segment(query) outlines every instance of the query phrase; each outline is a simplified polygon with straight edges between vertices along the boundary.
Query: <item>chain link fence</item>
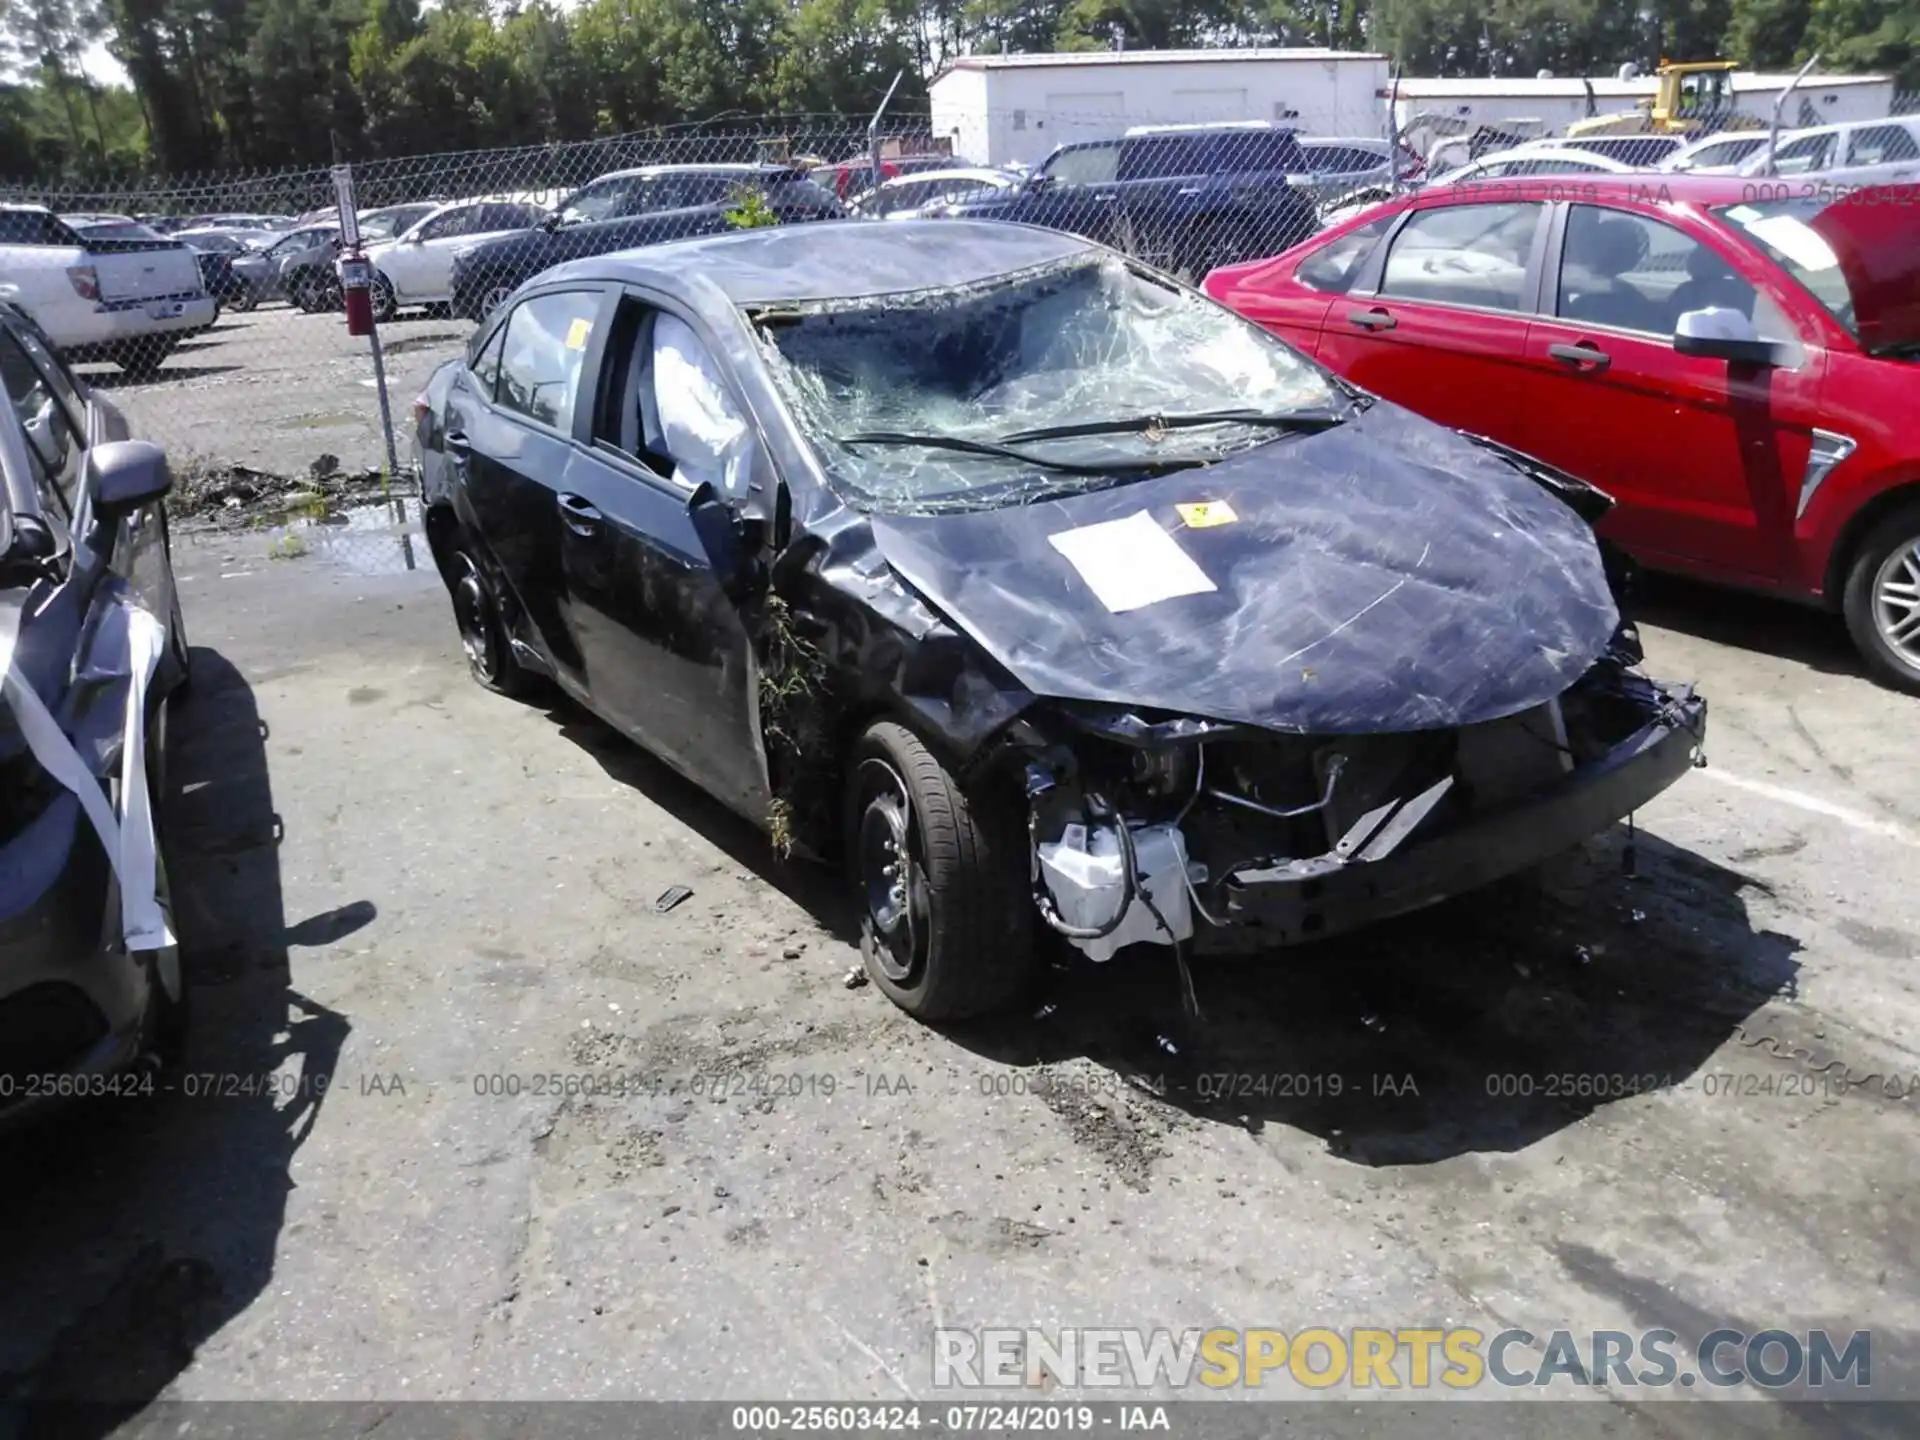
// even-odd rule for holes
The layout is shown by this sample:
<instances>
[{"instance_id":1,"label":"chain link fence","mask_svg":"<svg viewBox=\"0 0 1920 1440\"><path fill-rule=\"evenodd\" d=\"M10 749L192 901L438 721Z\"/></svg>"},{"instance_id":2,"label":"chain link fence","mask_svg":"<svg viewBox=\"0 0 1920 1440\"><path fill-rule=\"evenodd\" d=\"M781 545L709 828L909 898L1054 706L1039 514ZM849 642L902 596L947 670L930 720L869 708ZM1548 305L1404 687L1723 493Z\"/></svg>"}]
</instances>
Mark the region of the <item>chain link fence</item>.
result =
<instances>
[{"instance_id":1,"label":"chain link fence","mask_svg":"<svg viewBox=\"0 0 1920 1440\"><path fill-rule=\"evenodd\" d=\"M1445 178L1708 167L1735 170L1764 152L1767 115L1694 116L1689 134L1650 134L1630 114L1553 129L1538 118L1472 120L1402 103L1392 124L1382 105L1354 114L1297 114L1279 122L1027 110L889 119L876 137L847 117L780 117L557 145L373 161L352 166L361 231L376 269L375 313L383 346L401 473L387 474L387 445L368 341L348 335L334 262L340 248L333 178L327 169L176 179L109 191L14 188L0 204L45 207L88 248L90 265L36 293L70 303L69 286L118 317L113 332L66 335L43 313L42 324L147 437L168 447L180 477L182 515L254 536L261 554L291 559L323 550L357 569L408 567L423 561L405 466L410 402L434 368L461 353L476 324L524 281L566 260L739 228L841 217L964 216L1023 221L1081 233L1194 281L1215 265L1278 253L1368 203ZM1776 158L1779 176L1816 180L1920 159L1920 95L1897 96L1885 122L1845 134L1786 133ZM0 257L53 237L28 232L56 223L40 211L0 209ZM0 271L0 292L33 288Z\"/></svg>"}]
</instances>

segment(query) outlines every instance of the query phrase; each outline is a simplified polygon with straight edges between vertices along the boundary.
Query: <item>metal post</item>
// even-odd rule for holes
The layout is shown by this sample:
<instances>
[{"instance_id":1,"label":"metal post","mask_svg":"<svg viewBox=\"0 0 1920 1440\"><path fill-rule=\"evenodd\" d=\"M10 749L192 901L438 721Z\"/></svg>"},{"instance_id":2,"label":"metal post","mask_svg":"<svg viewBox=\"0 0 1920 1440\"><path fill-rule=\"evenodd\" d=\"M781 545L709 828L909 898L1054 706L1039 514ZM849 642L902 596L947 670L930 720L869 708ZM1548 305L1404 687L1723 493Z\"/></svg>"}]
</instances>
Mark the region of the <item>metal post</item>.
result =
<instances>
[{"instance_id":1,"label":"metal post","mask_svg":"<svg viewBox=\"0 0 1920 1440\"><path fill-rule=\"evenodd\" d=\"M874 114L868 128L871 189L877 190L882 180L882 166L880 128L885 112L904 76L904 70L898 71Z\"/></svg>"},{"instance_id":2,"label":"metal post","mask_svg":"<svg viewBox=\"0 0 1920 1440\"><path fill-rule=\"evenodd\" d=\"M369 332L369 338L386 451L389 486L398 478L398 460L393 428L387 381L377 319Z\"/></svg>"},{"instance_id":3,"label":"metal post","mask_svg":"<svg viewBox=\"0 0 1920 1440\"><path fill-rule=\"evenodd\" d=\"M1390 195L1397 197L1400 193L1401 169L1398 153L1399 125L1397 114L1397 97L1400 72L1397 64L1391 72L1386 106L1385 135L1388 148L1387 153Z\"/></svg>"},{"instance_id":4,"label":"metal post","mask_svg":"<svg viewBox=\"0 0 1920 1440\"><path fill-rule=\"evenodd\" d=\"M1776 173L1776 154L1781 114L1786 103L1804 77L1809 73L1820 57L1817 51L1796 74L1774 103L1762 174L1772 178Z\"/></svg>"}]
</instances>

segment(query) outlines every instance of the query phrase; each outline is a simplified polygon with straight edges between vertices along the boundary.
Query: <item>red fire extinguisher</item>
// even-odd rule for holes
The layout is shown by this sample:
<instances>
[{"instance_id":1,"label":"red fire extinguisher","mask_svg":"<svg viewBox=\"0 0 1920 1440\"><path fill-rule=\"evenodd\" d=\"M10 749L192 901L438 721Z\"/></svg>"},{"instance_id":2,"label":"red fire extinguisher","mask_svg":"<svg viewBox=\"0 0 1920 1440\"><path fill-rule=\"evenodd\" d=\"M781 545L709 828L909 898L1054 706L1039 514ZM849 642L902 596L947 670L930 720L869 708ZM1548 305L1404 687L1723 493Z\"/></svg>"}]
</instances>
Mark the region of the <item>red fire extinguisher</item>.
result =
<instances>
[{"instance_id":1,"label":"red fire extinguisher","mask_svg":"<svg viewBox=\"0 0 1920 1440\"><path fill-rule=\"evenodd\" d=\"M340 257L338 264L349 334L358 337L370 335L374 327L372 299L373 268L370 262L358 255Z\"/></svg>"}]
</instances>

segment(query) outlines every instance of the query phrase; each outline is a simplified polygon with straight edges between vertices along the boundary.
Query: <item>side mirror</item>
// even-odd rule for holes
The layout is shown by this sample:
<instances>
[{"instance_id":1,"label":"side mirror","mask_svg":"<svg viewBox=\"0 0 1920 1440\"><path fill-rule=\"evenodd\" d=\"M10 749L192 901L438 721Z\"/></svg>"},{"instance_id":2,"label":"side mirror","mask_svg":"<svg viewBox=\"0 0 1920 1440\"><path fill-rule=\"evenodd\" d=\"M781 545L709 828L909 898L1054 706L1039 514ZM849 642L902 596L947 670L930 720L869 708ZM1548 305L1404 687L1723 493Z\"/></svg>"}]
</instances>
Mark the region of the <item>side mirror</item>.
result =
<instances>
[{"instance_id":1,"label":"side mirror","mask_svg":"<svg viewBox=\"0 0 1920 1440\"><path fill-rule=\"evenodd\" d=\"M1781 363L1780 346L1759 336L1749 319L1739 311L1718 307L1686 312L1679 317L1672 343L1676 354L1722 360L1733 364L1773 366Z\"/></svg>"},{"instance_id":2,"label":"side mirror","mask_svg":"<svg viewBox=\"0 0 1920 1440\"><path fill-rule=\"evenodd\" d=\"M1035 171L1028 175L1026 182L1026 188L1031 192L1037 193L1043 191L1051 186L1053 182L1053 177L1045 172Z\"/></svg>"},{"instance_id":3,"label":"side mirror","mask_svg":"<svg viewBox=\"0 0 1920 1440\"><path fill-rule=\"evenodd\" d=\"M111 442L95 446L89 453L89 493L95 514L104 517L116 515L163 499L171 490L172 480L165 453L161 448L148 442L128 440Z\"/></svg>"}]
</instances>

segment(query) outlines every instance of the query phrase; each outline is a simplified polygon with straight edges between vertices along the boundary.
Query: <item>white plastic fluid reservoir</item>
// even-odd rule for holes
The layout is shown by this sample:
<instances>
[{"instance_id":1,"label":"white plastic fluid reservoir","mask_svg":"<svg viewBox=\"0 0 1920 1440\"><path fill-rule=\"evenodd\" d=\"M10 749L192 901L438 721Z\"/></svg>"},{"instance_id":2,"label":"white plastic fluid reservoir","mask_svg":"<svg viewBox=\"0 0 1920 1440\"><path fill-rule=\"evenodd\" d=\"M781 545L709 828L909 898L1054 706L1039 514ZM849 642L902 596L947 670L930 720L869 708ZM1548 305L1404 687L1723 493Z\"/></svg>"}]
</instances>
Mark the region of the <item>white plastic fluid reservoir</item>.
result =
<instances>
[{"instance_id":1,"label":"white plastic fluid reservoir","mask_svg":"<svg viewBox=\"0 0 1920 1440\"><path fill-rule=\"evenodd\" d=\"M1091 959L1104 962L1126 945L1144 942L1166 944L1192 937L1192 912L1186 882L1186 856L1183 837L1177 825L1165 824L1131 828L1141 891L1147 895L1166 922L1165 928L1137 894L1123 920L1110 934L1096 939L1075 938L1072 942ZM1059 839L1035 847L1042 879L1063 924L1078 929L1098 928L1108 923L1118 911L1124 894L1124 862L1117 832L1107 825L1093 828L1075 824L1065 827Z\"/></svg>"}]
</instances>

